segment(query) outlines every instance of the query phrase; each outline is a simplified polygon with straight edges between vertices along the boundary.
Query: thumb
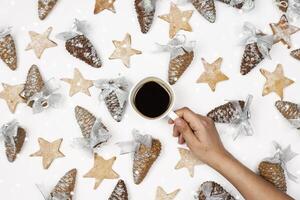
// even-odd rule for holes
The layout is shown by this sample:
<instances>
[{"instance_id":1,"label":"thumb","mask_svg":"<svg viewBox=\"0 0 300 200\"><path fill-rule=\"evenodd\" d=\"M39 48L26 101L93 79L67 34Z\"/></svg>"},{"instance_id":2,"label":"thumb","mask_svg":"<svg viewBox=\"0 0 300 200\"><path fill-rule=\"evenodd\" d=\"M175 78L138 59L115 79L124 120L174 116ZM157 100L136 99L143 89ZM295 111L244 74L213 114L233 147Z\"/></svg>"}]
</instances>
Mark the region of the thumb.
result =
<instances>
[{"instance_id":1,"label":"thumb","mask_svg":"<svg viewBox=\"0 0 300 200\"><path fill-rule=\"evenodd\" d=\"M178 130L180 134L182 134L183 137L187 143L191 145L195 143L196 140L197 142L197 139L192 130L186 121L181 118L177 118L174 122L175 125L177 130Z\"/></svg>"}]
</instances>

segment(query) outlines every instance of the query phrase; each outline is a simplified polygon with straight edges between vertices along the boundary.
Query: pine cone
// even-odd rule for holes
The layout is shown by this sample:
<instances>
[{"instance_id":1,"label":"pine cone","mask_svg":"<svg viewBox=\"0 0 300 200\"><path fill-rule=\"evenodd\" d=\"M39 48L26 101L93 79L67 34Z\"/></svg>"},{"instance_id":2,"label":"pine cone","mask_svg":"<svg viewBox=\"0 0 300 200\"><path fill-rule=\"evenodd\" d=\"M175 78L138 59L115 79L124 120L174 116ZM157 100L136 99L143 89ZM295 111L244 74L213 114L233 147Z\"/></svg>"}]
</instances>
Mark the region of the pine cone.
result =
<instances>
[{"instance_id":1,"label":"pine cone","mask_svg":"<svg viewBox=\"0 0 300 200\"><path fill-rule=\"evenodd\" d=\"M109 196L109 200L128 200L128 195L126 186L124 181L123 180L119 180L112 193L110 197Z\"/></svg>"},{"instance_id":2,"label":"pine cone","mask_svg":"<svg viewBox=\"0 0 300 200\"><path fill-rule=\"evenodd\" d=\"M15 70L17 67L17 58L15 44L13 39L11 35L9 34L2 38L0 38L0 57L3 61L11 70Z\"/></svg>"},{"instance_id":3,"label":"pine cone","mask_svg":"<svg viewBox=\"0 0 300 200\"><path fill-rule=\"evenodd\" d=\"M23 128L19 127L18 126L17 134L13 139L14 141L5 140L5 143L6 155L9 162L13 162L16 158L17 154L20 152L25 140L26 136L26 132Z\"/></svg>"},{"instance_id":4,"label":"pine cone","mask_svg":"<svg viewBox=\"0 0 300 200\"><path fill-rule=\"evenodd\" d=\"M25 84L24 89L20 94L21 97L27 101L28 101L30 97L31 97L35 94L41 91L44 86L44 82L41 75L39 70L37 66L36 65L32 65L32 66L29 70L28 74L27 75L27 79ZM32 104L33 103L30 103L30 107Z\"/></svg>"},{"instance_id":5,"label":"pine cone","mask_svg":"<svg viewBox=\"0 0 300 200\"><path fill-rule=\"evenodd\" d=\"M50 196L53 197L59 196L61 195L66 196L68 200L72 200L72 196L75 186L77 170L74 168L66 173L59 181L52 191L51 190Z\"/></svg>"},{"instance_id":6,"label":"pine cone","mask_svg":"<svg viewBox=\"0 0 300 200\"><path fill-rule=\"evenodd\" d=\"M44 20L52 10L56 4L58 0L39 0L38 3L38 13L40 20Z\"/></svg>"},{"instance_id":7,"label":"pine cone","mask_svg":"<svg viewBox=\"0 0 300 200\"><path fill-rule=\"evenodd\" d=\"M183 55L179 55L176 57L170 60L169 66L169 70L168 74L169 78L169 82L171 85L175 84L187 68L188 68L192 61L194 57L194 52L192 51L189 52L184 49L183 49L185 53Z\"/></svg>"},{"instance_id":8,"label":"pine cone","mask_svg":"<svg viewBox=\"0 0 300 200\"><path fill-rule=\"evenodd\" d=\"M75 57L83 61L89 65L96 68L100 68L102 64L101 60L100 59L97 54L96 50L93 45L86 36L82 35L79 35L67 40L65 44L65 46L68 52Z\"/></svg>"},{"instance_id":9,"label":"pine cone","mask_svg":"<svg viewBox=\"0 0 300 200\"><path fill-rule=\"evenodd\" d=\"M255 43L247 44L245 47L244 53L243 55L242 62L240 68L240 72L242 75L246 75L248 73L260 63L264 58L260 51L259 51L256 41Z\"/></svg>"},{"instance_id":10,"label":"pine cone","mask_svg":"<svg viewBox=\"0 0 300 200\"><path fill-rule=\"evenodd\" d=\"M214 23L216 19L216 11L214 3L214 0L191 0L192 3L199 13L207 20L212 23Z\"/></svg>"},{"instance_id":11,"label":"pine cone","mask_svg":"<svg viewBox=\"0 0 300 200\"><path fill-rule=\"evenodd\" d=\"M212 118L214 122L221 123L231 123L235 118L236 120L236 110L235 108L231 102L229 102L227 103L217 107L208 113L207 116L208 117ZM243 101L239 101L239 103L242 109L244 108L245 102Z\"/></svg>"},{"instance_id":12,"label":"pine cone","mask_svg":"<svg viewBox=\"0 0 300 200\"><path fill-rule=\"evenodd\" d=\"M82 134L85 138L90 138L90 133L91 135L92 128L94 125L96 121L96 117L94 115L84 108L79 106L76 106L75 109L75 116L78 124L79 124Z\"/></svg>"},{"instance_id":13,"label":"pine cone","mask_svg":"<svg viewBox=\"0 0 300 200\"><path fill-rule=\"evenodd\" d=\"M202 183L202 186L201 184L198 194L199 192L199 197L196 199L201 200L212 199L211 197L217 196L216 197L216 198L221 195L223 195L222 197L224 196L223 200L235 200L235 198L225 190L222 186L215 182L211 181L207 181L207 182ZM206 196L205 191L204 193L203 188L207 188L205 187L211 188L210 196Z\"/></svg>"},{"instance_id":14,"label":"pine cone","mask_svg":"<svg viewBox=\"0 0 300 200\"><path fill-rule=\"evenodd\" d=\"M287 188L285 176L283 168L282 168L280 163L273 163L265 161L264 161L259 164L259 172L260 176L271 183L277 188L282 191L285 192L287 191Z\"/></svg>"},{"instance_id":15,"label":"pine cone","mask_svg":"<svg viewBox=\"0 0 300 200\"><path fill-rule=\"evenodd\" d=\"M299 105L291 102L285 101L278 100L280 101L276 101L275 105L278 110L285 118L289 120L292 119L300 119L300 109ZM300 127L296 127L299 129L300 129Z\"/></svg>"},{"instance_id":16,"label":"pine cone","mask_svg":"<svg viewBox=\"0 0 300 200\"><path fill-rule=\"evenodd\" d=\"M155 13L155 6L156 0L135 0L135 7L137 15L141 30L142 33L147 33L151 27L151 25L152 25ZM147 1L153 6L152 9L148 8L145 8L144 3L144 1Z\"/></svg>"},{"instance_id":17,"label":"pine cone","mask_svg":"<svg viewBox=\"0 0 300 200\"><path fill-rule=\"evenodd\" d=\"M300 49L296 49L292 51L291 51L290 55L295 58L295 59L300 60Z\"/></svg>"},{"instance_id":18,"label":"pine cone","mask_svg":"<svg viewBox=\"0 0 300 200\"><path fill-rule=\"evenodd\" d=\"M243 7L244 3L242 0L241 2L234 5L232 6L238 9L241 9ZM229 5L231 5L231 1L233 0L217 0L219 1Z\"/></svg>"},{"instance_id":19,"label":"pine cone","mask_svg":"<svg viewBox=\"0 0 300 200\"><path fill-rule=\"evenodd\" d=\"M138 151L134 153L133 171L134 183L136 184L140 184L143 180L147 174L152 165L155 161L159 155L161 150L161 144L159 140L155 139L152 140L152 145L151 149L142 144L140 146Z\"/></svg>"},{"instance_id":20,"label":"pine cone","mask_svg":"<svg viewBox=\"0 0 300 200\"><path fill-rule=\"evenodd\" d=\"M118 99L117 94L116 96L115 92L111 92L104 100L107 108L109 111L112 117L118 122L120 122L122 119L123 114L125 109L125 105L122 105L122 108L121 106Z\"/></svg>"}]
</instances>

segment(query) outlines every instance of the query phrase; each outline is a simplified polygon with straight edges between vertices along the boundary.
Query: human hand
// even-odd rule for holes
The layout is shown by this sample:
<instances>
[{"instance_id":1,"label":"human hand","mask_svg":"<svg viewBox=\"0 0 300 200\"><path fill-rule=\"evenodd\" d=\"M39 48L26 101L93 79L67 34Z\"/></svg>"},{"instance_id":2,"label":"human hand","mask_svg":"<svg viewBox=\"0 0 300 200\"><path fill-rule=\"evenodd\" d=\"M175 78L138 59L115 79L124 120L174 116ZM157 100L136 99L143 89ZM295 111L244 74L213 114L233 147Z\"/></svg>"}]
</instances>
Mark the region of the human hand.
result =
<instances>
[{"instance_id":1,"label":"human hand","mask_svg":"<svg viewBox=\"0 0 300 200\"><path fill-rule=\"evenodd\" d=\"M223 145L221 141L218 133L212 119L195 113L188 108L183 108L176 111L176 113L179 117L174 121L170 120L169 123L174 125L173 132L173 136L178 138L178 143L182 144L186 143L194 155L203 162L207 164L212 166L221 162L222 159L230 154L226 150Z\"/></svg>"}]
</instances>

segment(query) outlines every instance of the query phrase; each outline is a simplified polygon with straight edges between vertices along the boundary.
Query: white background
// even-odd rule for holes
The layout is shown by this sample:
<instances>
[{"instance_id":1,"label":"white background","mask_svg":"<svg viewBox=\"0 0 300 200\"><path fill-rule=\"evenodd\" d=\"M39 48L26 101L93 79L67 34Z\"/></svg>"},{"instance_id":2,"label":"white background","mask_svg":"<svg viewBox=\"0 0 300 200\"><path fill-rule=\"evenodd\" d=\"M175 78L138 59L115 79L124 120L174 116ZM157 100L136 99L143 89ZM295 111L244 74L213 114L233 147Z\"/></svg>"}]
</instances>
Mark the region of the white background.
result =
<instances>
[{"instance_id":1,"label":"white background","mask_svg":"<svg viewBox=\"0 0 300 200\"><path fill-rule=\"evenodd\" d=\"M74 106L80 105L92 111L97 117L101 117L113 135L112 141L100 152L107 159L117 154L118 157L113 168L127 184L131 200L154 199L157 186L161 186L168 192L181 189L176 199L192 199L193 193L203 181L213 180L221 184L236 196L242 198L230 183L208 166L196 167L194 178L189 177L187 169L173 170L179 160L178 145L175 139L171 137L172 127L167 124L166 120L156 121L147 121L137 116L131 109L127 109L123 121L119 124L111 118L104 105L98 101L98 90L91 87L92 98L80 93L72 97L68 97L69 85L62 82L61 92L65 97L65 103L62 109L48 111L41 114L33 115L30 109L23 104L19 105L14 115L10 113L4 101L0 99L0 124L5 123L15 118L27 129L28 139L16 161L12 164L7 161L3 143L0 146L0 198L6 200L28 199L35 200L43 199L34 184L43 183L51 188L67 170L76 167L78 171L75 199L79 200L86 199L95 200L108 198L118 180L105 180L97 190L93 190L94 180L81 177L93 166L93 156L71 147L72 139L82 135L74 117ZM45 21L39 21L37 13L37 1L0 0L0 25L13 25L13 32L18 52L18 68L14 73L0 61L0 82L12 84L19 84L25 81L28 69L33 63L38 65L45 80L54 77L58 78L72 77L74 67L78 68L87 79L112 78L123 74L133 83L146 76L153 75L166 79L169 59L168 53L154 53L154 42L166 43L168 39L168 23L156 17L151 30L147 35L141 34L134 9L133 1L116 0L115 6L117 14L105 11L97 15L93 14L94 0L79 1L69 0L61 0ZM281 44L275 44L271 52L272 60L265 60L246 76L240 76L239 69L243 48L239 44L239 34L244 21L249 21L268 33L272 33L268 23L279 21L280 13L271 0L257 0L254 12L242 14L238 10L216 1L217 17L216 23L210 24L195 11L190 21L194 31L186 33L188 38L196 40L197 44L194 61L174 87L177 96L176 109L186 105L197 112L205 114L214 107L224 103L225 99L243 99L250 93L255 96L251 107L253 127L256 135L249 137L241 137L234 141L224 126L218 126L224 144L236 157L253 170L257 170L258 163L264 158L270 156L274 153L272 141L277 141L284 146L291 144L294 151L300 153L300 140L299 131L293 129L280 115L274 107L274 102L279 99L274 93L264 97L260 96L265 80L259 71L261 67L273 72L277 63L283 64L286 76L293 79L296 83L285 90L285 99L300 103L300 62L290 57L288 49ZM131 131L133 127L162 140L163 149L160 156L141 185L134 185L132 175L132 161L130 155L118 156L118 148L113 144L117 142L131 139ZM95 46L104 63L103 68L95 69L69 55L64 48L64 43L54 38L57 33L68 30L72 23L73 18L88 20L91 26L89 37ZM204 57L208 62L212 62L220 56L224 58L222 69L225 74L230 77L229 81L218 84L216 92L212 92L206 84L196 84L197 79L204 70L200 58ZM56 159L47 171L43 169L41 158L28 156L39 149L37 141L38 136L51 141L60 138L64 139L61 150L67 157ZM132 47L141 50L144 54L131 57L131 68L127 68L118 60L108 60L114 48L111 40L122 40L127 32L132 35ZM58 47L47 49L40 60L36 58L33 52L24 50L30 41L28 31L44 32L50 25L54 28L50 38L57 42ZM159 0L156 15L169 13L170 0ZM295 198L300 198L299 185L288 180L288 193ZM288 168L300 177L300 155L288 164ZM300 33L291 36L295 49L300 41ZM179 6L183 10L194 9L192 5Z\"/></svg>"}]
</instances>

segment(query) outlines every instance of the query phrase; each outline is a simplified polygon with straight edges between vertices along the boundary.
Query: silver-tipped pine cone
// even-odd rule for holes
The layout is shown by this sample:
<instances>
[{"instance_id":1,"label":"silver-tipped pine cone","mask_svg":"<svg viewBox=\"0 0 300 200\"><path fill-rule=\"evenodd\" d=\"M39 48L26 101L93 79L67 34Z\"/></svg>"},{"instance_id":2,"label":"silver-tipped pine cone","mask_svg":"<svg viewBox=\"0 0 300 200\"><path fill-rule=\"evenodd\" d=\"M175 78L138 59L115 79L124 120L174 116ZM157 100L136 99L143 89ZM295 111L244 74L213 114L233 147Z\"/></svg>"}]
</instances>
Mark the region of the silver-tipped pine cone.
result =
<instances>
[{"instance_id":1,"label":"silver-tipped pine cone","mask_svg":"<svg viewBox=\"0 0 300 200\"><path fill-rule=\"evenodd\" d=\"M96 68L100 68L102 64L102 62L100 58L97 53L95 48L88 38L84 35L78 35L68 40L67 40L65 44L65 47L68 52L73 56L83 61L89 65Z\"/></svg>"},{"instance_id":2,"label":"silver-tipped pine cone","mask_svg":"<svg viewBox=\"0 0 300 200\"><path fill-rule=\"evenodd\" d=\"M288 101L277 100L279 101L276 101L275 105L278 110L284 117L285 118L289 120L294 119L299 119L300 121L300 109L299 105ZM296 127L299 129L300 129L300 127Z\"/></svg>"},{"instance_id":3,"label":"silver-tipped pine cone","mask_svg":"<svg viewBox=\"0 0 300 200\"><path fill-rule=\"evenodd\" d=\"M291 51L290 55L295 58L295 59L300 60L300 49L296 49L292 51Z\"/></svg>"},{"instance_id":4,"label":"silver-tipped pine cone","mask_svg":"<svg viewBox=\"0 0 300 200\"><path fill-rule=\"evenodd\" d=\"M221 123L231 123L237 117L236 114L236 109L232 103L230 102L229 102L217 107L210 111L207 115L207 117L210 117L214 122ZM239 103L242 109L244 108L245 102L243 101L239 101Z\"/></svg>"},{"instance_id":5,"label":"silver-tipped pine cone","mask_svg":"<svg viewBox=\"0 0 300 200\"><path fill-rule=\"evenodd\" d=\"M91 132L94 125L96 121L96 117L86 109L80 106L76 106L75 109L75 115L77 122L80 127L83 137L88 138L90 138Z\"/></svg>"},{"instance_id":6,"label":"silver-tipped pine cone","mask_svg":"<svg viewBox=\"0 0 300 200\"><path fill-rule=\"evenodd\" d=\"M260 176L272 184L277 188L282 191L285 192L287 191L287 188L285 174L284 170L281 165L280 163L274 163L266 161L264 161L260 163L258 168Z\"/></svg>"},{"instance_id":7,"label":"silver-tipped pine cone","mask_svg":"<svg viewBox=\"0 0 300 200\"><path fill-rule=\"evenodd\" d=\"M38 0L38 15L40 19L40 20L44 20L53 9L56 4L58 0Z\"/></svg>"},{"instance_id":8,"label":"silver-tipped pine cone","mask_svg":"<svg viewBox=\"0 0 300 200\"><path fill-rule=\"evenodd\" d=\"M198 192L199 195L198 195L197 199L199 200L216 199L222 199L218 196L222 196L223 197L222 200L235 200L235 198L222 187L222 186L217 183L213 181L207 181L203 183L202 183ZM208 192L209 191L205 192L203 191L203 187L204 188L210 189L209 194L207 194Z\"/></svg>"},{"instance_id":9,"label":"silver-tipped pine cone","mask_svg":"<svg viewBox=\"0 0 300 200\"><path fill-rule=\"evenodd\" d=\"M140 27L142 33L147 33L150 29L152 25L155 13L156 7L155 5L156 1L157 0L135 0L135 8L137 15L138 20ZM145 8L145 6L143 5L147 4L143 2L148 1L147 5L153 5L149 7L151 8Z\"/></svg>"},{"instance_id":10,"label":"silver-tipped pine cone","mask_svg":"<svg viewBox=\"0 0 300 200\"><path fill-rule=\"evenodd\" d=\"M123 180L119 180L114 189L111 195L108 200L128 200L128 194L126 186L124 181Z\"/></svg>"},{"instance_id":11,"label":"silver-tipped pine cone","mask_svg":"<svg viewBox=\"0 0 300 200\"><path fill-rule=\"evenodd\" d=\"M264 58L259 49L256 42L255 43L247 44L244 51L240 68L240 72L242 75L246 75L248 73L260 63Z\"/></svg>"},{"instance_id":12,"label":"silver-tipped pine cone","mask_svg":"<svg viewBox=\"0 0 300 200\"><path fill-rule=\"evenodd\" d=\"M214 23L216 19L216 11L215 7L214 0L191 0L191 2L200 14L207 20L211 23Z\"/></svg>"},{"instance_id":13,"label":"silver-tipped pine cone","mask_svg":"<svg viewBox=\"0 0 300 200\"><path fill-rule=\"evenodd\" d=\"M104 100L104 101L109 112L112 117L118 122L120 122L122 120L123 114L125 110L125 102L124 105L120 105L119 100L115 92L111 92Z\"/></svg>"},{"instance_id":14,"label":"silver-tipped pine cone","mask_svg":"<svg viewBox=\"0 0 300 200\"><path fill-rule=\"evenodd\" d=\"M170 60L169 66L168 77L169 82L171 85L175 84L185 71L190 65L194 57L194 53L195 52L191 51L190 52L183 49L184 53L183 55L179 55L176 57Z\"/></svg>"},{"instance_id":15,"label":"silver-tipped pine cone","mask_svg":"<svg viewBox=\"0 0 300 200\"><path fill-rule=\"evenodd\" d=\"M69 200L72 200L72 198L75 186L76 180L77 170L74 168L66 173L59 181L50 194L51 197L64 197Z\"/></svg>"},{"instance_id":16,"label":"silver-tipped pine cone","mask_svg":"<svg viewBox=\"0 0 300 200\"><path fill-rule=\"evenodd\" d=\"M12 70L16 70L17 66L17 57L15 45L13 38L10 34L9 34L2 38L0 38L0 57L7 66Z\"/></svg>"},{"instance_id":17,"label":"silver-tipped pine cone","mask_svg":"<svg viewBox=\"0 0 300 200\"><path fill-rule=\"evenodd\" d=\"M17 154L21 151L23 145L26 137L26 132L24 128L18 127L17 131L17 135L12 138L13 141L12 142L10 138L5 139L5 143L6 155L9 162L13 162L17 158Z\"/></svg>"},{"instance_id":18,"label":"silver-tipped pine cone","mask_svg":"<svg viewBox=\"0 0 300 200\"><path fill-rule=\"evenodd\" d=\"M161 150L161 145L160 141L156 139L152 139L152 147L150 148L142 144L140 145L138 150L134 153L133 169L133 173L134 183L136 184L140 184L144 179L153 164L156 160L160 154Z\"/></svg>"}]
</instances>

